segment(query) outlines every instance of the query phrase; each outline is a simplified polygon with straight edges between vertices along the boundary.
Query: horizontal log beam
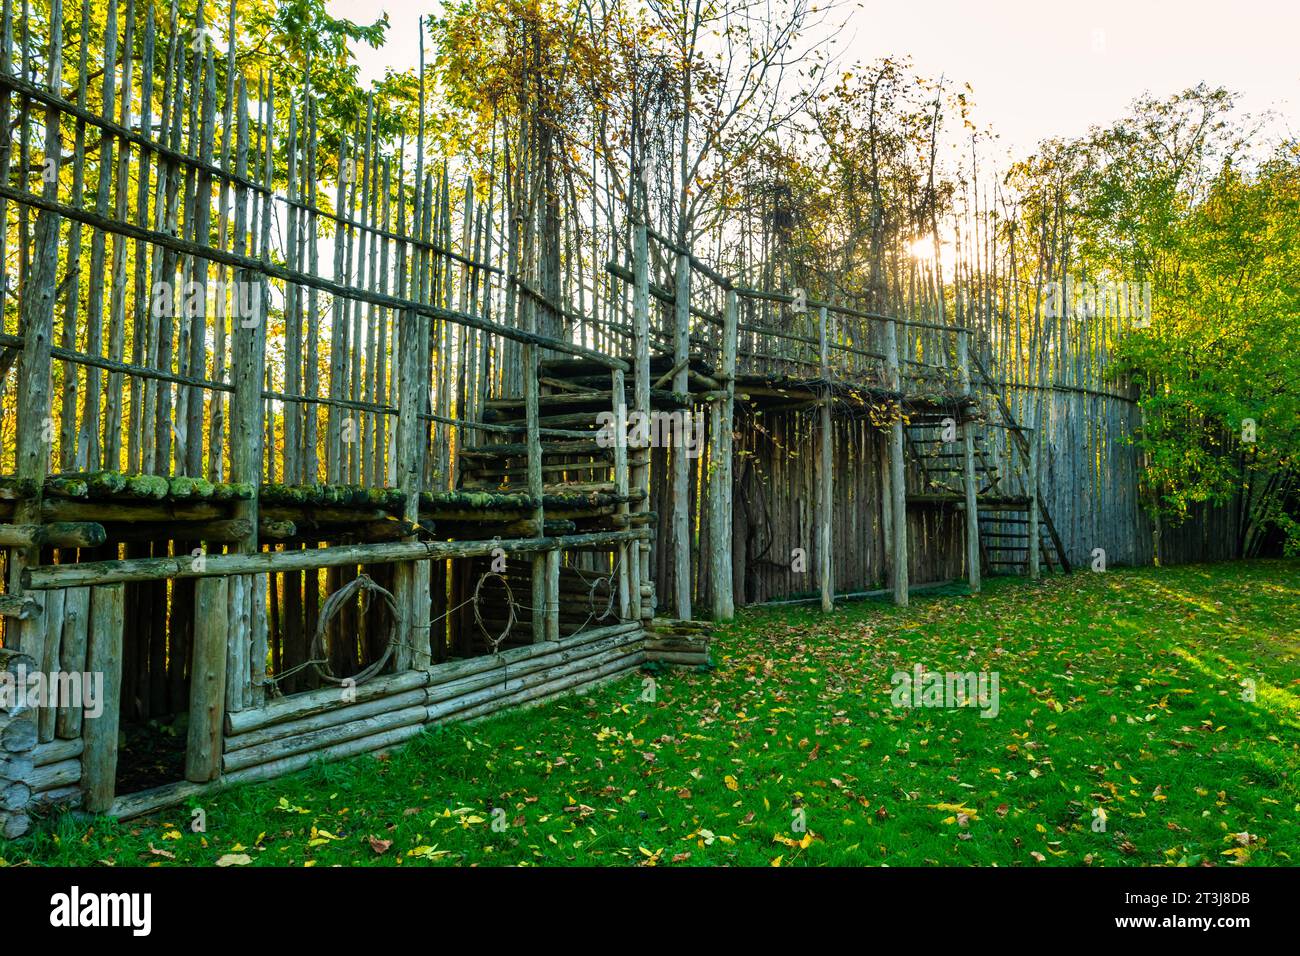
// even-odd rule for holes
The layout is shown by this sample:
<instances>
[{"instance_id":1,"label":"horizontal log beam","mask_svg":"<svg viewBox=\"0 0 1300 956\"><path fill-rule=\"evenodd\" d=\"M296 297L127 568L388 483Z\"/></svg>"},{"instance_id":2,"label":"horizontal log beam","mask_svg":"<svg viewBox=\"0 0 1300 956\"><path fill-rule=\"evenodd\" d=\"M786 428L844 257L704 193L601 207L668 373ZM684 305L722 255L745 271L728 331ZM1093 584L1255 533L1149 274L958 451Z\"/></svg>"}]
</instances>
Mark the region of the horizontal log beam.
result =
<instances>
[{"instance_id":1,"label":"horizontal log beam","mask_svg":"<svg viewBox=\"0 0 1300 956\"><path fill-rule=\"evenodd\" d=\"M329 687L277 699L260 707L226 714L225 727L227 735L234 737L274 725L301 719L333 710L339 710L372 700L394 696L413 689L425 687L429 681L428 672L420 670L381 676L354 688L346 700L340 687Z\"/></svg>"},{"instance_id":2,"label":"horizontal log beam","mask_svg":"<svg viewBox=\"0 0 1300 956\"><path fill-rule=\"evenodd\" d=\"M272 743L276 741L318 731L323 729L383 715L424 703L427 695L426 688L421 686L393 695L380 697L361 703L338 707L296 720L277 723L243 734L227 736L225 742L225 753L229 755L235 752ZM226 769L236 769L228 764Z\"/></svg>"},{"instance_id":3,"label":"horizontal log beam","mask_svg":"<svg viewBox=\"0 0 1300 956\"><path fill-rule=\"evenodd\" d=\"M194 561L190 556L134 559L31 567L23 572L23 587L32 590L100 585L123 582L168 579L184 579L306 570L354 565L488 556L498 547L510 554L523 554L621 543L650 537L649 528L544 538L439 542L401 542L332 547L317 549L208 556L203 562Z\"/></svg>"},{"instance_id":4,"label":"horizontal log beam","mask_svg":"<svg viewBox=\"0 0 1300 956\"><path fill-rule=\"evenodd\" d=\"M40 611L40 605L32 599L8 594L0 594L0 616L24 620L32 618L38 615Z\"/></svg>"},{"instance_id":5,"label":"horizontal log beam","mask_svg":"<svg viewBox=\"0 0 1300 956\"><path fill-rule=\"evenodd\" d=\"M0 524L0 546L21 548L34 547L97 547L105 543L107 536L103 526L93 522L58 522L46 525L28 525Z\"/></svg>"}]
</instances>

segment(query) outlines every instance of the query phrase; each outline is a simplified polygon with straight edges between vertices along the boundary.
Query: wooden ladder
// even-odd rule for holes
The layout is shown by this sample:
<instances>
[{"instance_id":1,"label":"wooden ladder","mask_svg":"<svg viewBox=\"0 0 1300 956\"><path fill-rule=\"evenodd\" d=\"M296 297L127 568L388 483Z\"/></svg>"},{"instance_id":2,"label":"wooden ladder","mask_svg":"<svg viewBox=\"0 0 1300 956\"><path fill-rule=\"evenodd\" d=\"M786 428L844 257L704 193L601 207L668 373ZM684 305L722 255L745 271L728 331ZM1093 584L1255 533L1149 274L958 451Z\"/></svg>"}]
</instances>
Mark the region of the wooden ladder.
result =
<instances>
[{"instance_id":1,"label":"wooden ladder","mask_svg":"<svg viewBox=\"0 0 1300 956\"><path fill-rule=\"evenodd\" d=\"M971 363L977 372L981 386L993 397L1003 422L1026 461L1030 453L1029 441L1025 436L1025 430L1017 420L1001 393L997 389L979 357L977 349L971 348L970 353ZM1047 529L1061 567L1064 572L1069 573L1071 568L1064 545L1055 525L1040 486L1035 489L1038 497L1040 518Z\"/></svg>"}]
</instances>

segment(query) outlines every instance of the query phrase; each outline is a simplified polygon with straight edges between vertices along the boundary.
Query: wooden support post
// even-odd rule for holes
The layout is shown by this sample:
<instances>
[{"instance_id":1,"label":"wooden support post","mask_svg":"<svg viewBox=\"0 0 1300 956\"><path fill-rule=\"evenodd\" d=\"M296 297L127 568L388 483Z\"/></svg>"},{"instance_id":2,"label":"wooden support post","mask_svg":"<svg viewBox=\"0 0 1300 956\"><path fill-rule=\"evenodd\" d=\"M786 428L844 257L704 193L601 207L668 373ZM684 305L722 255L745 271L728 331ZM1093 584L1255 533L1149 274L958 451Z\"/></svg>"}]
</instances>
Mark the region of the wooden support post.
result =
<instances>
[{"instance_id":1,"label":"wooden support post","mask_svg":"<svg viewBox=\"0 0 1300 956\"><path fill-rule=\"evenodd\" d=\"M905 471L904 406L901 395L903 382L899 362L897 339L897 323L889 321L885 329L885 353L890 388L900 393L896 417L891 427L889 462L891 502L893 582L894 604L906 607L909 598L908 587L909 570L907 532L908 528Z\"/></svg>"},{"instance_id":2,"label":"wooden support post","mask_svg":"<svg viewBox=\"0 0 1300 956\"><path fill-rule=\"evenodd\" d=\"M418 224L419 247L412 282L416 287L415 300L423 304L435 301L435 280L438 264L429 244L437 211L433 175L422 171L423 145L418 145L417 178L420 190L417 211L413 218ZM416 386L410 394L417 413L432 412L433 350L436 334L431 315L421 313L412 317L414 343L417 350L415 360ZM417 562L408 570L411 577L409 621L411 642L422 638L417 632L422 622L430 620L432 615L432 580L434 568L431 564ZM417 422L413 433L419 470L411 477L416 496L422 493L424 483L432 481L436 450L422 422ZM430 642L417 648L413 646L398 657L398 669L413 667L417 660L432 662L432 632L427 635ZM424 143L423 118L425 105L424 72L421 66L420 117L419 142ZM440 573L438 577L440 585L445 578Z\"/></svg>"},{"instance_id":3,"label":"wooden support post","mask_svg":"<svg viewBox=\"0 0 1300 956\"><path fill-rule=\"evenodd\" d=\"M823 305L819 310L820 371L823 382L823 394L820 405L819 447L818 518L819 533L818 554L822 610L827 613L834 608L834 590L832 544L833 478L833 434L831 408L832 396L830 380L828 331L828 310Z\"/></svg>"},{"instance_id":4,"label":"wooden support post","mask_svg":"<svg viewBox=\"0 0 1300 956\"><path fill-rule=\"evenodd\" d=\"M81 785L84 792L83 807L92 814L106 812L112 804L115 791L121 699L124 596L124 584L114 584L91 588L91 601L87 671L92 676L102 675L102 712L95 716L86 713L83 719L83 742Z\"/></svg>"},{"instance_id":5,"label":"wooden support post","mask_svg":"<svg viewBox=\"0 0 1300 956\"><path fill-rule=\"evenodd\" d=\"M195 782L206 782L216 778L220 771L226 695L226 648L229 632L227 617L228 597L227 578L205 578L195 582L195 616L191 673L188 734L185 773L186 779Z\"/></svg>"},{"instance_id":6,"label":"wooden support post","mask_svg":"<svg viewBox=\"0 0 1300 956\"><path fill-rule=\"evenodd\" d=\"M543 464L539 425L539 367L537 346L530 343L521 348L525 398L528 493L536 502L532 515L538 537L544 536L544 510L542 503L544 492ZM553 593L550 584L551 565L545 553L535 553L531 560L531 599L533 640L538 643L547 639L547 622L550 616L550 604L553 594L558 601L558 563L554 567L556 586ZM535 325L535 309L530 304L523 309L528 317L527 327L532 331Z\"/></svg>"},{"instance_id":7,"label":"wooden support post","mask_svg":"<svg viewBox=\"0 0 1300 956\"><path fill-rule=\"evenodd\" d=\"M733 522L732 475L735 381L738 320L738 297L734 288L726 290L723 318L721 376L725 395L713 404L711 427L713 445L710 454L710 519L713 528L710 555L714 619L731 620L734 616L734 591L732 537Z\"/></svg>"},{"instance_id":8,"label":"wooden support post","mask_svg":"<svg viewBox=\"0 0 1300 956\"><path fill-rule=\"evenodd\" d=\"M1040 512L1038 476L1039 462L1039 437L1037 429L1027 429L1029 433L1028 475L1029 495L1028 536L1028 571L1031 579L1038 579L1040 572Z\"/></svg>"},{"instance_id":9,"label":"wooden support post","mask_svg":"<svg viewBox=\"0 0 1300 956\"><path fill-rule=\"evenodd\" d=\"M397 334L397 367L396 400L398 412L394 450L396 482L403 495L403 519L410 528L419 525L419 500L423 481L426 447L418 415L424 407L423 371L431 360L427 320L409 308L401 313ZM416 621L428 622L430 615L429 562L412 561L399 563L394 570L394 596L399 612L394 669L399 672L413 667L427 668L432 660L431 632L427 627L419 632ZM418 135L411 232L417 237L426 229L432 212L432 203L423 173L425 102L423 52L420 48ZM409 286L412 301L426 300L426 248L398 246L398 288ZM404 203L399 201L399 232L405 232ZM414 533L403 540L414 545L418 538ZM407 269L408 258L411 272L408 280Z\"/></svg>"},{"instance_id":10,"label":"wooden support post","mask_svg":"<svg viewBox=\"0 0 1300 956\"><path fill-rule=\"evenodd\" d=\"M428 668L434 662L432 622L432 588L434 561L417 561L410 565L413 580L412 599L410 614L410 639L412 644L408 666L418 670Z\"/></svg>"},{"instance_id":11,"label":"wooden support post","mask_svg":"<svg viewBox=\"0 0 1300 956\"><path fill-rule=\"evenodd\" d=\"M57 589L46 594L44 611L42 618L45 629L43 656L38 662L41 672L47 675L61 670L60 655L65 613L65 601L68 589ZM41 707L38 717L38 739L41 744L48 743L54 739L57 714L57 708L53 706Z\"/></svg>"},{"instance_id":12,"label":"wooden support post","mask_svg":"<svg viewBox=\"0 0 1300 956\"><path fill-rule=\"evenodd\" d=\"M649 315L649 277L647 224L637 221L634 230L633 321L634 373L634 401L639 421L638 438L643 440L647 436L650 408ZM638 565L638 586L635 600L641 620L654 615L653 601L643 591L652 586L649 541L637 541L632 545L634 558ZM648 441L639 440L637 460L631 482L632 488L642 494L637 504L638 515L648 513L650 506L650 450Z\"/></svg>"},{"instance_id":13,"label":"wooden support post","mask_svg":"<svg viewBox=\"0 0 1300 956\"><path fill-rule=\"evenodd\" d=\"M560 633L560 591L559 586L562 552L556 548L545 552L545 640L559 641Z\"/></svg>"},{"instance_id":14,"label":"wooden support post","mask_svg":"<svg viewBox=\"0 0 1300 956\"><path fill-rule=\"evenodd\" d=\"M266 672L269 647L268 586L274 579L252 578L249 582L251 593L249 604L251 625L250 654L251 671L249 688L245 695L245 706L254 706L263 703L266 697ZM264 266L270 265L275 177L274 170L275 92L273 76L268 76L265 94L265 112L263 136L264 156L261 172L264 188L260 221L259 256ZM267 330L271 317L269 280L264 272L258 283L258 307L260 318L255 346L259 352L259 375L265 377ZM265 440L259 442L256 451L257 475L264 474ZM254 534L250 542L254 551L261 549L256 535L260 526L256 515L247 516L253 522ZM267 403L259 395L257 405L259 426L266 421ZM266 434L260 426L258 434ZM251 480L260 483L260 477Z\"/></svg>"},{"instance_id":15,"label":"wooden support post","mask_svg":"<svg viewBox=\"0 0 1300 956\"><path fill-rule=\"evenodd\" d=\"M966 558L969 586L972 593L978 593L981 589L980 548L978 512L978 488L975 467L975 451L973 425L969 410L963 407L961 414L961 426L963 446L963 484L965 499L965 520ZM968 332L960 329L957 333L957 353L962 398L969 398L971 391Z\"/></svg>"},{"instance_id":16,"label":"wooden support post","mask_svg":"<svg viewBox=\"0 0 1300 956\"><path fill-rule=\"evenodd\" d=\"M612 413L614 417L614 481L616 494L625 500L629 490L627 418L624 371L615 368L611 374ZM617 581L619 618L624 621L631 617L631 575L628 556L633 553L633 546L624 543L619 545L616 553L618 569ZM627 518L630 512L628 503L623 499L618 508L618 513L623 519L623 526L628 527Z\"/></svg>"},{"instance_id":17,"label":"wooden support post","mask_svg":"<svg viewBox=\"0 0 1300 956\"><path fill-rule=\"evenodd\" d=\"M892 543L894 538L893 503L891 473L889 459L892 437L881 444L885 445L885 457L878 470L880 478L881 524L881 539L884 543L882 572L880 578L882 586L892 579L893 570L892 553Z\"/></svg>"},{"instance_id":18,"label":"wooden support post","mask_svg":"<svg viewBox=\"0 0 1300 956\"><path fill-rule=\"evenodd\" d=\"M264 442L262 389L265 375L266 330L268 306L265 282L242 268L234 273L237 291L233 301L232 324L232 351L233 395L231 401L231 480L259 487L264 465ZM256 703L264 681L265 659L255 659L254 647L265 647L266 615L258 613L258 594L265 586L263 579L251 577L235 585L234 607L227 603L227 621L232 613L237 615L227 654L229 692L227 703L234 711ZM231 550L242 555L258 553L258 496L234 502L232 517L247 522L248 535ZM237 118L237 171L241 176L247 173L249 142L247 89L241 77ZM248 187L236 185L235 228L237 245L242 246L249 228ZM241 293L246 287L253 294L246 296ZM241 308L246 302L249 307L247 315ZM269 257L269 250L263 250L263 257Z\"/></svg>"},{"instance_id":19,"label":"wooden support post","mask_svg":"<svg viewBox=\"0 0 1300 956\"><path fill-rule=\"evenodd\" d=\"M88 635L91 591L88 587L66 589L62 638L60 646L60 667L66 673L84 673L88 671L87 660ZM59 708L56 720L56 737L63 739L80 739L84 714L79 702L66 702Z\"/></svg>"},{"instance_id":20,"label":"wooden support post","mask_svg":"<svg viewBox=\"0 0 1300 956\"><path fill-rule=\"evenodd\" d=\"M671 542L673 561L674 611L679 619L686 620L692 617L692 595L690 521L690 463L686 453L687 441L686 429L691 425L689 398L689 335L691 280L690 256L684 251L677 254L675 292L674 361L673 391L676 399L685 403L679 413L681 428L677 431L671 457L672 463L671 496L672 505Z\"/></svg>"},{"instance_id":21,"label":"wooden support post","mask_svg":"<svg viewBox=\"0 0 1300 956\"><path fill-rule=\"evenodd\" d=\"M30 274L23 279L19 324L23 337L16 400L16 477L29 482L34 491L17 503L11 520L15 524L38 525L41 521L42 489L49 465L53 433L51 353L59 255L59 214L46 208L37 217ZM58 199L59 167L62 154L60 139L60 112L56 106L48 106L45 115L43 198L53 201ZM52 0L49 14L50 38L46 83L51 90L62 88L62 0ZM39 665L44 662L47 626L42 614L18 623L16 649L32 657ZM16 598L22 595L21 576L24 568L39 561L39 548L35 545L10 551L8 593ZM24 117L24 152L26 146Z\"/></svg>"},{"instance_id":22,"label":"wooden support post","mask_svg":"<svg viewBox=\"0 0 1300 956\"><path fill-rule=\"evenodd\" d=\"M423 350L420 339L421 321L414 312L407 311L402 314L398 332L398 419L396 433L396 459L398 471L398 483L403 495L403 519L409 527L417 527L419 519L419 497L423 474L424 444L420 439L418 413L420 405L419 357ZM394 578L395 598L400 614L397 624L397 651L394 666L398 671L410 668L418 654L413 651L415 639L413 625L416 603L418 562L404 562L395 567ZM403 540L415 543L417 536L413 534Z\"/></svg>"}]
</instances>

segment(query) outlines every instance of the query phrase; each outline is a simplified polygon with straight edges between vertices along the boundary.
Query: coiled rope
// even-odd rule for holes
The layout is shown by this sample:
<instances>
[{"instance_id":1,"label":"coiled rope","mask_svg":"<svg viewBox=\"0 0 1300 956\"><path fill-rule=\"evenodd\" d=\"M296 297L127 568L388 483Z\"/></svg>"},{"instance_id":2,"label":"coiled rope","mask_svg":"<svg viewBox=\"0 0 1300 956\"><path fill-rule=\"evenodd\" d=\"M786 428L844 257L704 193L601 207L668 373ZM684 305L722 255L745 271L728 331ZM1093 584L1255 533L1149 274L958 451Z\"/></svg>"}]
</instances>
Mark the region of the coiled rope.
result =
<instances>
[{"instance_id":1,"label":"coiled rope","mask_svg":"<svg viewBox=\"0 0 1300 956\"><path fill-rule=\"evenodd\" d=\"M390 592L376 583L366 573L359 576L331 594L322 607L309 653L310 664L322 680L338 685L347 684L359 686L381 673L396 648L399 625L402 619L396 600ZM376 593L388 606L390 613L389 637L382 655L350 678L338 678L332 673L325 650L325 636L328 625L347 602L361 592ZM365 609L363 600L362 614Z\"/></svg>"}]
</instances>

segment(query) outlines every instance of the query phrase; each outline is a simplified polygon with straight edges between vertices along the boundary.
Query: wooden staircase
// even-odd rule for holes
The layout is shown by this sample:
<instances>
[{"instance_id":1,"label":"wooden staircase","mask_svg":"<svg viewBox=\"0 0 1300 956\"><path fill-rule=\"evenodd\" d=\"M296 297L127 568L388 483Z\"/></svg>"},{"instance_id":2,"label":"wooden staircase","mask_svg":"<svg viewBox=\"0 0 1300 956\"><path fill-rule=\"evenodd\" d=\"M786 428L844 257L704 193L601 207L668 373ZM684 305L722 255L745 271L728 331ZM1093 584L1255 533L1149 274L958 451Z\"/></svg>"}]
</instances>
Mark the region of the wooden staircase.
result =
<instances>
[{"instance_id":1,"label":"wooden staircase","mask_svg":"<svg viewBox=\"0 0 1300 956\"><path fill-rule=\"evenodd\" d=\"M994 573L1010 568L1025 574L1029 574L1029 511L1026 505L1010 504L1000 508L981 507L978 514L983 564ZM1040 559L1047 570L1053 570L1053 551L1046 525L1039 522L1039 539Z\"/></svg>"},{"instance_id":2,"label":"wooden staircase","mask_svg":"<svg viewBox=\"0 0 1300 956\"><path fill-rule=\"evenodd\" d=\"M971 356L977 373L973 384L983 406L992 406L996 417L990 421L971 409L960 422L958 415L929 412L910 416L904 430L907 454L920 472L922 491L907 496L910 503L965 506L965 430L972 430L981 563L984 569L994 573L1014 569L1029 572L1030 480L1028 462L1033 432L1019 424L975 356ZM1040 558L1045 568L1069 571L1070 565L1040 488L1038 493ZM1002 442L999 431L1008 437Z\"/></svg>"}]
</instances>

